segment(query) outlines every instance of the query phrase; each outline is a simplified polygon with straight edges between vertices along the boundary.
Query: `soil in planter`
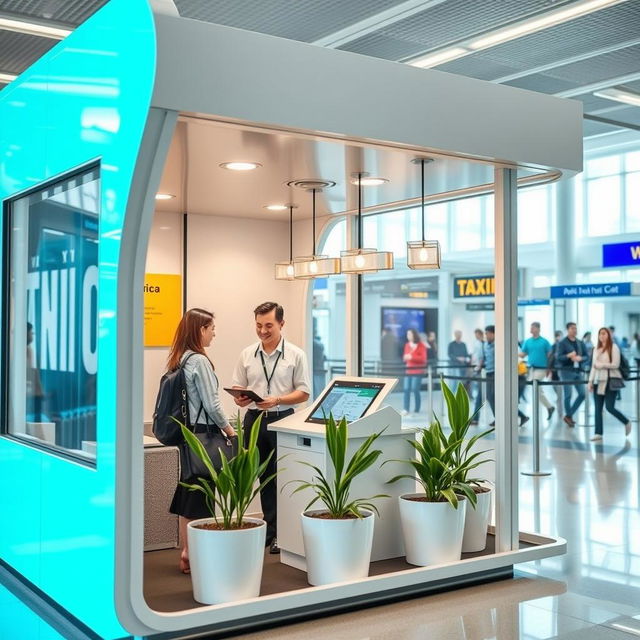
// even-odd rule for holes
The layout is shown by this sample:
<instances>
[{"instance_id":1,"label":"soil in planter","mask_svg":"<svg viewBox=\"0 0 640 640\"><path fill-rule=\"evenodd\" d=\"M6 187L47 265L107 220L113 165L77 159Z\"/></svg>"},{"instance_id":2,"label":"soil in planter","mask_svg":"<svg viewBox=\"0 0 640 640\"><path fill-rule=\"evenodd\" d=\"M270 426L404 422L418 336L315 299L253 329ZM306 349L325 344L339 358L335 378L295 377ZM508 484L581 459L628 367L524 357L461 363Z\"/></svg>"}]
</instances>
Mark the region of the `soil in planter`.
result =
<instances>
[{"instance_id":1,"label":"soil in planter","mask_svg":"<svg viewBox=\"0 0 640 640\"><path fill-rule=\"evenodd\" d=\"M242 530L256 528L261 526L261 523L247 522L243 521L239 527L235 526L230 529L225 529L221 524L215 523L200 524L195 526L194 528L209 530L223 531Z\"/></svg>"},{"instance_id":2,"label":"soil in planter","mask_svg":"<svg viewBox=\"0 0 640 640\"><path fill-rule=\"evenodd\" d=\"M334 520L344 520L357 519L357 517L351 513L347 514L343 517L339 518L335 518L328 512L318 512L320 513L306 514L304 515L311 518Z\"/></svg>"},{"instance_id":3,"label":"soil in planter","mask_svg":"<svg viewBox=\"0 0 640 640\"><path fill-rule=\"evenodd\" d=\"M473 489L474 493L479 494L490 492L491 490L490 488L482 486L474 486Z\"/></svg>"}]
</instances>

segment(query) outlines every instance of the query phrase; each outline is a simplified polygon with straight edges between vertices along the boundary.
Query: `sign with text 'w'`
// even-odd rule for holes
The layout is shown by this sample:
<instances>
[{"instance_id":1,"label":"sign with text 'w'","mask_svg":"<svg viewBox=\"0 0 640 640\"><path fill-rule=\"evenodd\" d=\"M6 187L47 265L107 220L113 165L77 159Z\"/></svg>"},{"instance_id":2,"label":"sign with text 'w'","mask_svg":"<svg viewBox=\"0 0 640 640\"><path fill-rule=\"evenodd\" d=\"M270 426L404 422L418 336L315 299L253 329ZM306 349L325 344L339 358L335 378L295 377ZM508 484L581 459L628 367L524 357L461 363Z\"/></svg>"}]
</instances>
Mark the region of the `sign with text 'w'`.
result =
<instances>
[{"instance_id":1,"label":"sign with text 'w'","mask_svg":"<svg viewBox=\"0 0 640 640\"><path fill-rule=\"evenodd\" d=\"M640 266L640 241L633 242L610 244L604 244L602 247L602 263L603 267L638 266Z\"/></svg>"}]
</instances>

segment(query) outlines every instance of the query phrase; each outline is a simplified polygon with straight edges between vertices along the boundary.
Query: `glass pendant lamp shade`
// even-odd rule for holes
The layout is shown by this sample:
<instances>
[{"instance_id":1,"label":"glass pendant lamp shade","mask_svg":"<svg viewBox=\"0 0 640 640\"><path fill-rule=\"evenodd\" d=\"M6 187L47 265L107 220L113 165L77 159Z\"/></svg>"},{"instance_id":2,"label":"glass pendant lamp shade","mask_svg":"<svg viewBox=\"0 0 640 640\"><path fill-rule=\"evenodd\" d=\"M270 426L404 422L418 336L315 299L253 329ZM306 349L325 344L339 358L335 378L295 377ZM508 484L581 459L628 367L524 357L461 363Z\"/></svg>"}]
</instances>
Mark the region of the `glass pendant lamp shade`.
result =
<instances>
[{"instance_id":1,"label":"glass pendant lamp shade","mask_svg":"<svg viewBox=\"0 0 640 640\"><path fill-rule=\"evenodd\" d=\"M291 281L294 280L294 266L293 262L287 262L283 263L275 263L275 280L287 280Z\"/></svg>"},{"instance_id":2,"label":"glass pendant lamp shade","mask_svg":"<svg viewBox=\"0 0 640 640\"><path fill-rule=\"evenodd\" d=\"M379 251L373 248L362 248L362 186L364 177L369 175L363 172L359 172L353 176L352 184L356 184L358 188L357 240L357 248L342 251L340 261L342 272L352 274L374 273L380 270L384 270L393 269L394 265L393 253L389 252Z\"/></svg>"},{"instance_id":3,"label":"glass pendant lamp shade","mask_svg":"<svg viewBox=\"0 0 640 640\"><path fill-rule=\"evenodd\" d=\"M340 260L337 258L331 258L326 255L313 255L309 256L296 257L293 264L294 268L294 279L310 279L320 277L324 277L340 273Z\"/></svg>"},{"instance_id":4,"label":"glass pendant lamp shade","mask_svg":"<svg viewBox=\"0 0 640 640\"><path fill-rule=\"evenodd\" d=\"M375 249L369 248L353 249L342 251L340 260L341 264L341 269L343 273L371 273L380 270L393 269L394 261L392 252L380 252Z\"/></svg>"},{"instance_id":5,"label":"glass pendant lamp shade","mask_svg":"<svg viewBox=\"0 0 640 640\"><path fill-rule=\"evenodd\" d=\"M425 164L434 161L430 158L415 158L412 162L421 166L421 217L422 239L419 241L411 241L407 242L407 266L412 269L439 269L441 264L441 251L439 242L436 240L425 240Z\"/></svg>"},{"instance_id":6,"label":"glass pendant lamp shade","mask_svg":"<svg viewBox=\"0 0 640 640\"><path fill-rule=\"evenodd\" d=\"M301 256L293 259L294 275L294 279L310 279L338 274L340 274L340 260L337 258L331 258L326 255L316 255L316 193L321 190L315 186L308 190L312 191L312 254L308 256Z\"/></svg>"},{"instance_id":7,"label":"glass pendant lamp shade","mask_svg":"<svg viewBox=\"0 0 640 640\"><path fill-rule=\"evenodd\" d=\"M407 266L412 269L439 269L441 265L441 254L440 245L437 240L424 240L420 241L411 241L407 243Z\"/></svg>"}]
</instances>

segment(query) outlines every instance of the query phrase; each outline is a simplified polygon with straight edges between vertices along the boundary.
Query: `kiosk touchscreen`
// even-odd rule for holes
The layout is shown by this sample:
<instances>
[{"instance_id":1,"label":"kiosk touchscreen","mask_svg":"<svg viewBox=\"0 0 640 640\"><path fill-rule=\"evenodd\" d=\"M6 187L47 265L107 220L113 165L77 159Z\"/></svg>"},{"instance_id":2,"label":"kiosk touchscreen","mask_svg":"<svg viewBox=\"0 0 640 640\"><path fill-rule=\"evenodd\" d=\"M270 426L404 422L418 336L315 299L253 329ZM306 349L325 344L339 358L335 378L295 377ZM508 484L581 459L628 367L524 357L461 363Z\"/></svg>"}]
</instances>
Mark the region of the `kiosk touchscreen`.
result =
<instances>
[{"instance_id":1,"label":"kiosk touchscreen","mask_svg":"<svg viewBox=\"0 0 640 640\"><path fill-rule=\"evenodd\" d=\"M312 408L305 422L323 423L331 412L336 421L346 418L347 422L352 422L364 416L386 384L381 382L334 380Z\"/></svg>"}]
</instances>

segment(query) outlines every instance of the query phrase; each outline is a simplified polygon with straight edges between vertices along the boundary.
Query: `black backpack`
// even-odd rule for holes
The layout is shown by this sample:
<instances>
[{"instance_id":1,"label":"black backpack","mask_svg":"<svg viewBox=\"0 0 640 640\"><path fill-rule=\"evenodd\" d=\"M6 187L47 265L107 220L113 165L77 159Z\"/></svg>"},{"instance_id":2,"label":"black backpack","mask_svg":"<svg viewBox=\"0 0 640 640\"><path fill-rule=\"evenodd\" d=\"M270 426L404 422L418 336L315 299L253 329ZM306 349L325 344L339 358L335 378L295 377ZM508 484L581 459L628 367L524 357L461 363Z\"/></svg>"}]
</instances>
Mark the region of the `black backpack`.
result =
<instances>
[{"instance_id":1,"label":"black backpack","mask_svg":"<svg viewBox=\"0 0 640 640\"><path fill-rule=\"evenodd\" d=\"M628 361L624 355L620 352L620 361L619 370L621 375L624 380L629 380L630 376L630 366Z\"/></svg>"},{"instance_id":2,"label":"black backpack","mask_svg":"<svg viewBox=\"0 0 640 640\"><path fill-rule=\"evenodd\" d=\"M154 412L152 430L155 437L164 445L175 446L183 442L183 436L179 425L173 418L190 427L189 412L189 404L184 371L184 366L193 353L191 353L178 368L165 374L161 379Z\"/></svg>"}]
</instances>

